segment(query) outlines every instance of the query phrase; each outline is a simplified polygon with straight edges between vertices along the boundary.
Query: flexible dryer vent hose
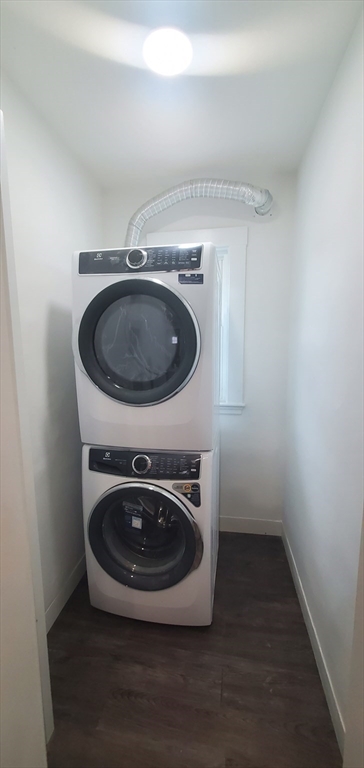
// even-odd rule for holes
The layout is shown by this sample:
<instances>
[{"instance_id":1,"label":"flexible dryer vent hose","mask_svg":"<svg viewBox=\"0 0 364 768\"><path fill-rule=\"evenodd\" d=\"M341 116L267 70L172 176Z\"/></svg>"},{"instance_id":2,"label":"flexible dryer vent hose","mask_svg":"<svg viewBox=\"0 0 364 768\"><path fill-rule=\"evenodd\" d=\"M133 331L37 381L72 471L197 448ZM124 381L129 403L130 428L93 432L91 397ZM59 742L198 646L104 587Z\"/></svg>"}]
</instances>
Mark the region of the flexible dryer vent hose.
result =
<instances>
[{"instance_id":1,"label":"flexible dryer vent hose","mask_svg":"<svg viewBox=\"0 0 364 768\"><path fill-rule=\"evenodd\" d=\"M267 189L258 188L246 183L215 179L195 179L181 183L150 199L134 213L129 222L126 238L125 245L134 247L138 245L141 233L146 222L151 218L170 207L182 201L193 198L217 198L235 200L254 206L256 213L263 216L269 212L272 205L273 199L270 193Z\"/></svg>"}]
</instances>

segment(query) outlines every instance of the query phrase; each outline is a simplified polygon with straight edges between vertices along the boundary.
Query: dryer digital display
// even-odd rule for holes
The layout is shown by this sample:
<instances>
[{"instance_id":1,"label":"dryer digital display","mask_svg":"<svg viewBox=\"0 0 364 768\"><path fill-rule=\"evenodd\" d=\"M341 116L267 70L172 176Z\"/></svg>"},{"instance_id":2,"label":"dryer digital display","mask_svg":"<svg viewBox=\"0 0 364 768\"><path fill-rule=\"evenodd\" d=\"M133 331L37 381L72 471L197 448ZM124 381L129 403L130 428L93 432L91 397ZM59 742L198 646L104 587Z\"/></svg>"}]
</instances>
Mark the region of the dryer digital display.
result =
<instances>
[{"instance_id":1,"label":"dryer digital display","mask_svg":"<svg viewBox=\"0 0 364 768\"><path fill-rule=\"evenodd\" d=\"M79 257L79 274L105 274L145 272L193 271L201 268L202 250L202 245L180 246L170 246L135 248L126 248L111 250L80 252Z\"/></svg>"}]
</instances>

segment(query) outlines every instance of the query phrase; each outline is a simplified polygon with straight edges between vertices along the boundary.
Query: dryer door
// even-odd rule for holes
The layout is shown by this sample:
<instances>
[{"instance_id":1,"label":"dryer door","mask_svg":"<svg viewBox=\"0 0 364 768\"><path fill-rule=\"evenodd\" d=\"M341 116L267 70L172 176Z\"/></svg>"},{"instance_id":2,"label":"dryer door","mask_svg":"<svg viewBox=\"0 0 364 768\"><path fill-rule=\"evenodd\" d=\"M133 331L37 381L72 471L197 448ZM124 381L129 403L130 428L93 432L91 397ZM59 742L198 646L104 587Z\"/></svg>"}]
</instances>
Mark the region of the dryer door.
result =
<instances>
[{"instance_id":1,"label":"dryer door","mask_svg":"<svg viewBox=\"0 0 364 768\"><path fill-rule=\"evenodd\" d=\"M197 321L189 305L171 289L154 280L128 279L114 284L101 291L89 305L83 316L79 331L79 351L85 369L92 381L109 396L127 404L144 406L158 403L171 397L184 387L192 375L198 362L200 347L200 336Z\"/></svg>"},{"instance_id":2,"label":"dryer door","mask_svg":"<svg viewBox=\"0 0 364 768\"><path fill-rule=\"evenodd\" d=\"M198 567L201 560L203 547L199 530L195 521L185 505L174 495L156 486L143 483L134 482L115 487L102 496L91 513L88 528L89 542L94 555L101 567L114 579L120 583L139 590L154 591L165 589L178 583L192 570Z\"/></svg>"}]
</instances>

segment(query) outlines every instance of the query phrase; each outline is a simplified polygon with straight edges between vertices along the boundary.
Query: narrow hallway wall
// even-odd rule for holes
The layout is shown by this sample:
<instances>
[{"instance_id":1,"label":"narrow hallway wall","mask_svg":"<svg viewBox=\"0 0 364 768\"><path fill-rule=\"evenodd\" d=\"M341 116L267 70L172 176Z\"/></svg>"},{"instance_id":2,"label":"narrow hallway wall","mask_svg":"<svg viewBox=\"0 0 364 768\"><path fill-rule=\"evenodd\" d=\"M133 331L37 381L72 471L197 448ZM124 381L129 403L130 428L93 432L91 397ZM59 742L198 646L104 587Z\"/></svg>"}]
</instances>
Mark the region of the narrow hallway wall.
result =
<instances>
[{"instance_id":1,"label":"narrow hallway wall","mask_svg":"<svg viewBox=\"0 0 364 768\"><path fill-rule=\"evenodd\" d=\"M71 344L71 260L73 250L98 246L100 239L100 201L98 189L88 175L11 83L4 81L2 89L2 104L7 142L9 180L15 256L23 340L25 371L31 427L32 452L47 626L50 627L84 571L84 554L81 501L80 447Z\"/></svg>"},{"instance_id":2,"label":"narrow hallway wall","mask_svg":"<svg viewBox=\"0 0 364 768\"><path fill-rule=\"evenodd\" d=\"M363 90L362 29L359 25L335 80L302 164L299 186L296 259L292 317L293 322L288 455L288 485L284 521L287 544L309 625L339 741L343 745L359 553L363 498L363 415L362 411L363 299L363 129L362 106Z\"/></svg>"}]
</instances>

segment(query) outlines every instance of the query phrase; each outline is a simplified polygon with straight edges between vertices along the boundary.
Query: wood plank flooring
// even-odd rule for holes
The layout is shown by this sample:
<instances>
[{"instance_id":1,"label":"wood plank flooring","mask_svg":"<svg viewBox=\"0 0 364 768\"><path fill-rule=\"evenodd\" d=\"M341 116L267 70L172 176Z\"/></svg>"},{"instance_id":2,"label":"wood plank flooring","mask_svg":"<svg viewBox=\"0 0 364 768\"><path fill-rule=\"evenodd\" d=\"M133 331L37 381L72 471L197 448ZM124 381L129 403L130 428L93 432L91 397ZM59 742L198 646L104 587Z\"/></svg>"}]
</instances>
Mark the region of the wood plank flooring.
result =
<instances>
[{"instance_id":1,"label":"wood plank flooring","mask_svg":"<svg viewBox=\"0 0 364 768\"><path fill-rule=\"evenodd\" d=\"M49 633L49 649L55 721L55 731L49 746L49 768L340 768L341 759L311 648L281 540L277 537L224 533L220 537L220 548L213 625L208 628L188 628L144 623L114 616L89 607L86 579L82 581Z\"/></svg>"}]
</instances>

